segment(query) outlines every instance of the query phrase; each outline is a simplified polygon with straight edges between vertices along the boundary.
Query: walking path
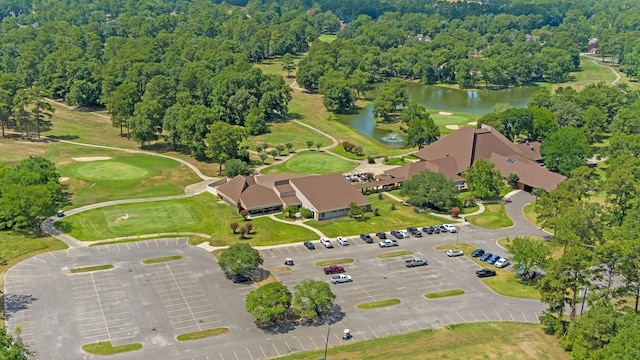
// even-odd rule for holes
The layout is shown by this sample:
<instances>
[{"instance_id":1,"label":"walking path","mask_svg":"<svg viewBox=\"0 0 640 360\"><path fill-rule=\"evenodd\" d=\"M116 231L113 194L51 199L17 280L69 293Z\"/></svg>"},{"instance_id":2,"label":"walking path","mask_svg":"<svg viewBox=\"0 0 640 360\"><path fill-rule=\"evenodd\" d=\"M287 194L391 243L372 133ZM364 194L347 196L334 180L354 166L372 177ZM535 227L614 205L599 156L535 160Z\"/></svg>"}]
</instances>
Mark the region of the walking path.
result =
<instances>
[{"instance_id":1,"label":"walking path","mask_svg":"<svg viewBox=\"0 0 640 360\"><path fill-rule=\"evenodd\" d=\"M613 66L605 65L601 63L601 58L589 55L586 53L581 53L580 56L592 59L592 62L596 65L607 68L616 76L616 79L612 81L611 85L616 86L621 79L621 76Z\"/></svg>"}]
</instances>

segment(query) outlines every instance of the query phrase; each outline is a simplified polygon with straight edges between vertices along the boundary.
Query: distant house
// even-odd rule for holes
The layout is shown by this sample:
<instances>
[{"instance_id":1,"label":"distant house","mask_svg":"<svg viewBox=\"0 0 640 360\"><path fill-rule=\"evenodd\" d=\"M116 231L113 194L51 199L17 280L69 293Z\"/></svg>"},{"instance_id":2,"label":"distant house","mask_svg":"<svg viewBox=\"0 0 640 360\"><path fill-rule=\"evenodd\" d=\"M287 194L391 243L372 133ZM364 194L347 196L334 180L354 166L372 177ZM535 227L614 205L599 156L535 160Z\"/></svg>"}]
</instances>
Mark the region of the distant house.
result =
<instances>
[{"instance_id":1,"label":"distant house","mask_svg":"<svg viewBox=\"0 0 640 360\"><path fill-rule=\"evenodd\" d=\"M519 180L518 187L528 192L535 188L541 188L551 192L559 183L565 180L565 176L547 170L541 164L542 158L539 151L540 146L539 142L534 142L516 145L493 128L486 126L480 129L464 127L442 138L413 154L422 161L386 171L385 174L395 179L404 181L420 171L427 169L441 173L451 180L455 182L459 189L467 188L460 175L471 166L478 158L483 158L495 164L495 169L499 171L505 179L512 173L518 174Z\"/></svg>"},{"instance_id":2,"label":"distant house","mask_svg":"<svg viewBox=\"0 0 640 360\"><path fill-rule=\"evenodd\" d=\"M587 52L595 55L597 52L597 46L599 39L597 38L590 38L588 41L587 48Z\"/></svg>"},{"instance_id":3,"label":"distant house","mask_svg":"<svg viewBox=\"0 0 640 360\"><path fill-rule=\"evenodd\" d=\"M371 203L341 174L311 175L291 174L286 173L282 174L249 176L237 176L226 183L215 188L215 192L219 198L239 211L245 209L252 215L258 215L279 212L289 206L303 207L312 211L316 220L323 220L346 216L349 211L349 204L353 202L370 212Z\"/></svg>"}]
</instances>

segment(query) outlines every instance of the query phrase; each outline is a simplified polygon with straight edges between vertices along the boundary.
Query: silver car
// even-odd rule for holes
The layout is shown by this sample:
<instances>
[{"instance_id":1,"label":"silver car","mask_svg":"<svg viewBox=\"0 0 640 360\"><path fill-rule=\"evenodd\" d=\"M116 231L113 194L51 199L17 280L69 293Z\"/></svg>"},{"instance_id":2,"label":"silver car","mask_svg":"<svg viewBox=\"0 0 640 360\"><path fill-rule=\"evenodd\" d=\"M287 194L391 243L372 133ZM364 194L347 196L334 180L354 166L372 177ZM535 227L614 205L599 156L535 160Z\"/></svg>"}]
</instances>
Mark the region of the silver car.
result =
<instances>
[{"instance_id":1,"label":"silver car","mask_svg":"<svg viewBox=\"0 0 640 360\"><path fill-rule=\"evenodd\" d=\"M454 249L456 248L447 250L447 256L451 257L455 257L464 255L463 251L459 249Z\"/></svg>"}]
</instances>

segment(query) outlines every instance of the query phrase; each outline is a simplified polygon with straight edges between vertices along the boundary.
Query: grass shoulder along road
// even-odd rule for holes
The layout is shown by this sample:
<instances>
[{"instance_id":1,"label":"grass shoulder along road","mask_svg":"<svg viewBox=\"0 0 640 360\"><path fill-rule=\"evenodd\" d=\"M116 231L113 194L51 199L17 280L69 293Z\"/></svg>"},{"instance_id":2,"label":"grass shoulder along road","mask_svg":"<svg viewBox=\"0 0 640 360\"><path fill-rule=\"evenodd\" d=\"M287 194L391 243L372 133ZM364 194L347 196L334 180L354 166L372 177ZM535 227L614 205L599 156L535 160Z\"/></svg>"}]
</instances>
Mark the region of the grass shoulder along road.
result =
<instances>
[{"instance_id":1,"label":"grass shoulder along road","mask_svg":"<svg viewBox=\"0 0 640 360\"><path fill-rule=\"evenodd\" d=\"M483 359L510 358L525 360L552 359L557 360L569 360L570 356L561 348L558 341L555 337L544 334L541 325L535 324L504 322L489 322L453 325L448 328L425 330L407 334L386 337L373 340L356 342L346 345L329 348L326 358L345 360L377 359L392 360L419 359L458 359L479 358ZM280 360L316 360L323 357L324 349L310 352L295 354L278 358Z\"/></svg>"},{"instance_id":2,"label":"grass shoulder along road","mask_svg":"<svg viewBox=\"0 0 640 360\"><path fill-rule=\"evenodd\" d=\"M109 239L117 240L122 237L169 232L191 232L212 234L212 241L223 241L230 244L240 241L247 242L253 245L271 245L317 239L317 235L311 231L302 227L274 221L267 217L261 217L250 220L253 225L252 233L245 235L245 240L239 240L239 234L234 234L230 227L231 222L237 222L242 226L245 222L237 212L229 206L218 202L209 192L195 196L176 200L125 204L96 209L65 217L55 224L58 229L82 241Z\"/></svg>"}]
</instances>

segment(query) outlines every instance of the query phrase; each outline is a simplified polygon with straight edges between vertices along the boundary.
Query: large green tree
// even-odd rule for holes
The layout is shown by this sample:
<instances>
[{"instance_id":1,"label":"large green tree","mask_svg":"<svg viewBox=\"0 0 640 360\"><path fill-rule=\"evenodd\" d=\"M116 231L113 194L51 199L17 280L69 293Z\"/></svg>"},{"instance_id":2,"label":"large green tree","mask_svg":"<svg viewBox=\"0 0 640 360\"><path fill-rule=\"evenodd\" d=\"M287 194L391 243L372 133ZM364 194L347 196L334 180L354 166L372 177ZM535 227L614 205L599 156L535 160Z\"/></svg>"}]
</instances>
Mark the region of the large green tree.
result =
<instances>
[{"instance_id":1,"label":"large green tree","mask_svg":"<svg viewBox=\"0 0 640 360\"><path fill-rule=\"evenodd\" d=\"M309 279L305 279L294 287L294 293L292 303L292 307L293 313L303 319L312 319L329 313L333 307L336 296L332 291L328 283L324 281L320 281Z\"/></svg>"},{"instance_id":2,"label":"large green tree","mask_svg":"<svg viewBox=\"0 0 640 360\"><path fill-rule=\"evenodd\" d=\"M425 170L409 179L404 182L401 189L401 196L408 196L408 202L415 206L427 206L442 211L448 211L454 206L458 204L457 196L459 192L457 187L453 181L449 180L442 174L433 172L429 170Z\"/></svg>"},{"instance_id":3,"label":"large green tree","mask_svg":"<svg viewBox=\"0 0 640 360\"><path fill-rule=\"evenodd\" d=\"M430 117L430 116L426 109L414 102L411 102L408 106L403 109L401 113L401 119L403 123L407 124L407 135L405 141L405 145L408 147L416 147L421 148L437 140L440 135L440 131L438 127Z\"/></svg>"},{"instance_id":4,"label":"large green tree","mask_svg":"<svg viewBox=\"0 0 640 360\"><path fill-rule=\"evenodd\" d=\"M384 84L379 90L375 101L373 105L373 113L376 118L380 118L385 121L389 121L391 119L391 115L398 112L398 108L407 104L408 102L408 95L406 85L403 81L395 79Z\"/></svg>"},{"instance_id":5,"label":"large green tree","mask_svg":"<svg viewBox=\"0 0 640 360\"><path fill-rule=\"evenodd\" d=\"M527 271L545 269L551 255L551 247L542 240L529 237L514 237L506 247L506 248L511 255L511 262Z\"/></svg>"},{"instance_id":6,"label":"large green tree","mask_svg":"<svg viewBox=\"0 0 640 360\"><path fill-rule=\"evenodd\" d=\"M237 243L232 245L221 254L218 264L228 276L246 274L263 264L263 259L260 252L247 243Z\"/></svg>"},{"instance_id":7,"label":"large green tree","mask_svg":"<svg viewBox=\"0 0 640 360\"><path fill-rule=\"evenodd\" d=\"M291 307L292 295L285 285L280 282L272 282L258 288L250 292L247 296L245 302L245 307L247 311L254 316L259 325L276 325L284 322L287 318Z\"/></svg>"},{"instance_id":8,"label":"large green tree","mask_svg":"<svg viewBox=\"0 0 640 360\"><path fill-rule=\"evenodd\" d=\"M210 130L206 138L206 144L207 146L205 152L207 156L220 164L219 168L219 172L222 173L222 164L226 161L232 159L240 159L244 157L243 148L241 148L241 143L248 135L246 129L238 126L233 126L223 122L215 122L210 126Z\"/></svg>"},{"instance_id":9,"label":"large green tree","mask_svg":"<svg viewBox=\"0 0 640 360\"><path fill-rule=\"evenodd\" d=\"M28 347L19 339L15 338L9 333L5 327L0 327L0 358L8 360L26 360L31 359L33 354Z\"/></svg>"},{"instance_id":10,"label":"large green tree","mask_svg":"<svg viewBox=\"0 0 640 360\"><path fill-rule=\"evenodd\" d=\"M542 145L540 151L545 164L550 170L557 171L566 176L570 175L571 171L576 168L585 164L587 159L593 155L593 151L583 131L572 127L563 127L548 136Z\"/></svg>"},{"instance_id":11,"label":"large green tree","mask_svg":"<svg viewBox=\"0 0 640 360\"><path fill-rule=\"evenodd\" d=\"M494 170L495 164L481 158L475 161L474 164L461 174L468 186L469 190L476 196L481 199L495 198L499 195L504 183L503 178L499 171Z\"/></svg>"}]
</instances>

